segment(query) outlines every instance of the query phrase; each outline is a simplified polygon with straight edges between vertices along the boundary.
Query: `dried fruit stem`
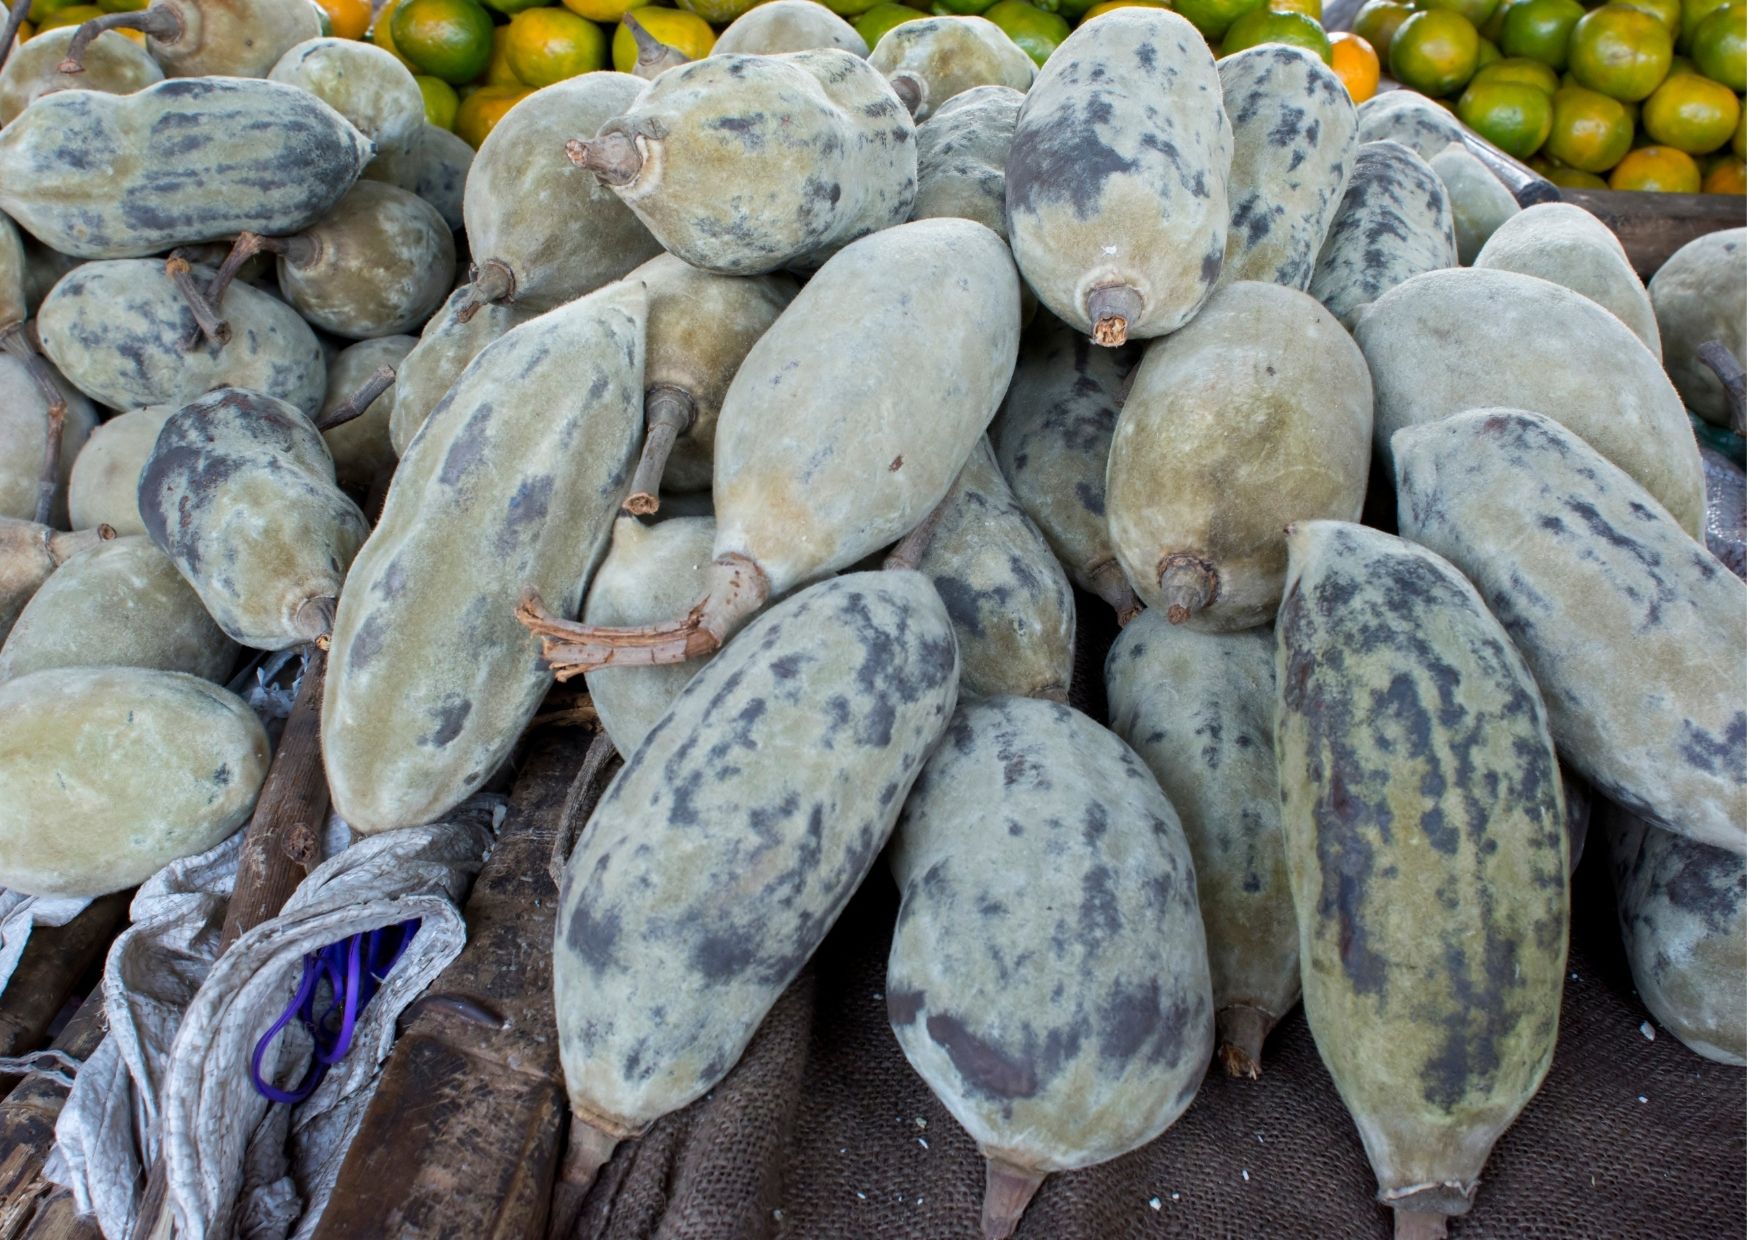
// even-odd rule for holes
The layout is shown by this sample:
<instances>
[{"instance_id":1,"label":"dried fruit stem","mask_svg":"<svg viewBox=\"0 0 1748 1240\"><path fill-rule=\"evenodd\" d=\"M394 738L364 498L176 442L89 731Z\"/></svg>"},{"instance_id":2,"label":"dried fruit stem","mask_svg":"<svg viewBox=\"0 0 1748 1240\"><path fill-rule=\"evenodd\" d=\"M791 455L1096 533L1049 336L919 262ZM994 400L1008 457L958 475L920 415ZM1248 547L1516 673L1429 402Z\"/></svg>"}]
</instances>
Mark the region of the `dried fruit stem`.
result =
<instances>
[{"instance_id":1,"label":"dried fruit stem","mask_svg":"<svg viewBox=\"0 0 1748 1240\"><path fill-rule=\"evenodd\" d=\"M917 526L912 529L887 555L882 566L885 570L917 569L950 502L957 493L957 482Z\"/></svg>"},{"instance_id":2,"label":"dried fruit stem","mask_svg":"<svg viewBox=\"0 0 1748 1240\"><path fill-rule=\"evenodd\" d=\"M206 291L206 298L213 307L219 307L228 288L244 264L261 252L278 253L295 266L305 266L314 261L320 247L311 238L300 236L273 238L246 231L239 234L224 261L219 267Z\"/></svg>"},{"instance_id":3,"label":"dried fruit stem","mask_svg":"<svg viewBox=\"0 0 1748 1240\"><path fill-rule=\"evenodd\" d=\"M360 416L395 382L396 372L394 368L385 364L373 371L359 387L316 423L317 430L324 432L345 424Z\"/></svg>"},{"instance_id":4,"label":"dried fruit stem","mask_svg":"<svg viewBox=\"0 0 1748 1240\"><path fill-rule=\"evenodd\" d=\"M887 81L908 112L915 117L925 104L927 94L926 83L914 74L902 71L893 74Z\"/></svg>"},{"instance_id":5,"label":"dried fruit stem","mask_svg":"<svg viewBox=\"0 0 1748 1240\"><path fill-rule=\"evenodd\" d=\"M1181 624L1211 604L1218 595L1219 577L1215 567L1197 556L1179 552L1164 557L1160 562L1159 583L1167 608L1167 619L1174 625Z\"/></svg>"},{"instance_id":6,"label":"dried fruit stem","mask_svg":"<svg viewBox=\"0 0 1748 1240\"><path fill-rule=\"evenodd\" d=\"M20 360L45 400L47 425L34 519L38 524L49 525L55 496L60 484L60 461L67 410L67 402L49 367L32 346L21 322L0 330L0 347Z\"/></svg>"},{"instance_id":7,"label":"dried fruit stem","mask_svg":"<svg viewBox=\"0 0 1748 1240\"><path fill-rule=\"evenodd\" d=\"M14 0L4 30L0 32L0 67L4 66L23 23L26 19L31 5L31 0Z\"/></svg>"},{"instance_id":8,"label":"dried fruit stem","mask_svg":"<svg viewBox=\"0 0 1748 1240\"><path fill-rule=\"evenodd\" d=\"M596 1126L579 1114L573 1114L565 1156L553 1189L547 1232L548 1240L568 1240L575 1230L582 1204L600 1169L609 1161L621 1138Z\"/></svg>"},{"instance_id":9,"label":"dried fruit stem","mask_svg":"<svg viewBox=\"0 0 1748 1240\"><path fill-rule=\"evenodd\" d=\"M470 286L468 299L457 309L456 318L459 323L468 323L483 306L512 300L516 290L516 282L513 270L501 260L491 258L476 266Z\"/></svg>"},{"instance_id":10,"label":"dried fruit stem","mask_svg":"<svg viewBox=\"0 0 1748 1240\"><path fill-rule=\"evenodd\" d=\"M337 610L337 598L330 596L318 596L304 600L293 617L293 628L303 639L316 643L321 650L326 650Z\"/></svg>"},{"instance_id":11,"label":"dried fruit stem","mask_svg":"<svg viewBox=\"0 0 1748 1240\"><path fill-rule=\"evenodd\" d=\"M654 385L646 392L645 405L646 437L638 466L633 478L630 493L622 505L624 511L637 515L653 514L659 509L659 485L677 437L687 431L696 420L696 404L688 393L670 385Z\"/></svg>"},{"instance_id":12,"label":"dried fruit stem","mask_svg":"<svg viewBox=\"0 0 1748 1240\"><path fill-rule=\"evenodd\" d=\"M651 80L667 69L689 62L691 58L676 48L662 42L641 25L633 13L627 13L620 21L631 33L638 49L637 60L634 69L635 75L646 80Z\"/></svg>"},{"instance_id":13,"label":"dried fruit stem","mask_svg":"<svg viewBox=\"0 0 1748 1240\"><path fill-rule=\"evenodd\" d=\"M1027 1206L1045 1177L1045 1173L1025 1169L992 1157L986 1157L986 1187L982 1212L982 1235L985 1240L1006 1240L1011 1236Z\"/></svg>"},{"instance_id":14,"label":"dried fruit stem","mask_svg":"<svg viewBox=\"0 0 1748 1240\"><path fill-rule=\"evenodd\" d=\"M94 40L106 31L129 29L137 30L162 43L175 43L183 37L184 27L181 18L171 7L153 6L143 10L108 14L81 24L69 46L66 56L57 68L60 73L76 74L84 72L83 60L86 50Z\"/></svg>"},{"instance_id":15,"label":"dried fruit stem","mask_svg":"<svg viewBox=\"0 0 1748 1240\"><path fill-rule=\"evenodd\" d=\"M566 156L577 166L594 172L602 184L610 186L625 186L636 178L643 166L643 158L632 138L621 132L611 132L590 140L572 139L566 143Z\"/></svg>"},{"instance_id":16,"label":"dried fruit stem","mask_svg":"<svg viewBox=\"0 0 1748 1240\"><path fill-rule=\"evenodd\" d=\"M217 299L200 291L194 281L190 262L179 252L173 254L166 260L165 273L180 294L192 313L196 324L194 331L183 341L184 350L198 347L202 336L222 347L229 342L231 335L228 323L220 317L216 309Z\"/></svg>"},{"instance_id":17,"label":"dried fruit stem","mask_svg":"<svg viewBox=\"0 0 1748 1240\"><path fill-rule=\"evenodd\" d=\"M1447 1235L1448 1216L1436 1213L1398 1209L1395 1213L1395 1240L1443 1240Z\"/></svg>"},{"instance_id":18,"label":"dried fruit stem","mask_svg":"<svg viewBox=\"0 0 1748 1240\"><path fill-rule=\"evenodd\" d=\"M1275 1018L1262 1009L1248 1005L1231 1005L1216 1014L1217 1042L1221 1061L1230 1077L1256 1079L1260 1076L1260 1058L1263 1044Z\"/></svg>"},{"instance_id":19,"label":"dried fruit stem","mask_svg":"<svg viewBox=\"0 0 1748 1240\"><path fill-rule=\"evenodd\" d=\"M769 581L761 568L742 554L730 553L715 559L710 569L710 584L704 596L682 619L661 624L631 627L591 626L564 620L552 614L533 591L526 592L516 611L516 619L542 640L542 655L561 682L603 666L647 666L679 663L716 651L739 624L759 610L770 596Z\"/></svg>"},{"instance_id":20,"label":"dried fruit stem","mask_svg":"<svg viewBox=\"0 0 1748 1240\"><path fill-rule=\"evenodd\" d=\"M1093 325L1093 341L1101 346L1112 347L1120 346L1127 342L1129 325L1139 319L1144 309L1141 295L1135 290L1124 284L1093 289L1087 296L1087 310Z\"/></svg>"},{"instance_id":21,"label":"dried fruit stem","mask_svg":"<svg viewBox=\"0 0 1748 1240\"><path fill-rule=\"evenodd\" d=\"M1087 570L1095 594L1116 610L1119 628L1124 626L1143 610L1143 604L1124 575L1115 559L1107 559Z\"/></svg>"},{"instance_id":22,"label":"dried fruit stem","mask_svg":"<svg viewBox=\"0 0 1748 1240\"><path fill-rule=\"evenodd\" d=\"M1744 433L1745 377L1744 369L1725 344L1718 341L1708 341L1698 346L1697 355L1714 373L1722 385L1730 413L1730 428L1739 435Z\"/></svg>"},{"instance_id":23,"label":"dried fruit stem","mask_svg":"<svg viewBox=\"0 0 1748 1240\"><path fill-rule=\"evenodd\" d=\"M46 539L47 553L56 566L63 564L74 555L115 538L117 534L113 527L105 523L92 529L77 531L51 531Z\"/></svg>"}]
</instances>

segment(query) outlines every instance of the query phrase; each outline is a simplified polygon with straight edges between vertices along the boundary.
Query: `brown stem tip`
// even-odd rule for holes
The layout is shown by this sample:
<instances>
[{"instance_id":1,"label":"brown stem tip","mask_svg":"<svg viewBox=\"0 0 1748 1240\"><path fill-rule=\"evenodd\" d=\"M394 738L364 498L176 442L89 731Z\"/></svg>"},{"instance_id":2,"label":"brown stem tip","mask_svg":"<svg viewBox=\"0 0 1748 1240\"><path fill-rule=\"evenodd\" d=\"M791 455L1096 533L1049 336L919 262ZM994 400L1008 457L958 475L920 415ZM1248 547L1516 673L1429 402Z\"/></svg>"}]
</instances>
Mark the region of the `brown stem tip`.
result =
<instances>
[{"instance_id":1,"label":"brown stem tip","mask_svg":"<svg viewBox=\"0 0 1748 1240\"><path fill-rule=\"evenodd\" d=\"M176 251L165 262L165 273L189 309L196 325L181 344L186 351L198 348L202 337L221 347L228 344L232 334L229 325L218 313L214 299L198 288L194 280L190 263L182 253Z\"/></svg>"},{"instance_id":2,"label":"brown stem tip","mask_svg":"<svg viewBox=\"0 0 1748 1240\"><path fill-rule=\"evenodd\" d=\"M925 82L916 75L908 72L901 71L893 74L887 81L903 105L913 118L921 111L926 102L927 91Z\"/></svg>"},{"instance_id":3,"label":"brown stem tip","mask_svg":"<svg viewBox=\"0 0 1748 1240\"><path fill-rule=\"evenodd\" d=\"M477 265L474 271L467 299L457 309L456 320L464 324L469 322L484 305L508 302L514 298L517 284L513 270L500 259L490 258Z\"/></svg>"},{"instance_id":4,"label":"brown stem tip","mask_svg":"<svg viewBox=\"0 0 1748 1240\"><path fill-rule=\"evenodd\" d=\"M558 1177L554 1183L546 1235L551 1240L569 1240L579 1221L582 1205L600 1170L609 1161L621 1138L595 1127L579 1115L572 1114L568 1144Z\"/></svg>"},{"instance_id":5,"label":"brown stem tip","mask_svg":"<svg viewBox=\"0 0 1748 1240\"><path fill-rule=\"evenodd\" d=\"M567 141L565 148L567 156L574 165L593 172L605 186L624 186L635 180L643 165L643 158L634 140L624 133L611 132L590 140L574 139Z\"/></svg>"},{"instance_id":6,"label":"brown stem tip","mask_svg":"<svg viewBox=\"0 0 1748 1240\"><path fill-rule=\"evenodd\" d=\"M396 369L385 364L376 368L356 390L338 404L316 423L316 430L324 432L339 427L363 415L374 402L395 383Z\"/></svg>"},{"instance_id":7,"label":"brown stem tip","mask_svg":"<svg viewBox=\"0 0 1748 1240\"><path fill-rule=\"evenodd\" d=\"M0 67L3 67L13 47L18 34L28 15L32 0L13 0L4 29L0 31Z\"/></svg>"},{"instance_id":8,"label":"brown stem tip","mask_svg":"<svg viewBox=\"0 0 1748 1240\"><path fill-rule=\"evenodd\" d=\"M87 21L80 26L69 45L66 56L57 67L58 72L65 74L79 74L84 72L83 59L90 44L106 31L130 29L141 31L149 37L165 43L176 42L184 33L182 21L172 8L165 6L153 6L142 10L112 13Z\"/></svg>"},{"instance_id":9,"label":"brown stem tip","mask_svg":"<svg viewBox=\"0 0 1748 1240\"><path fill-rule=\"evenodd\" d=\"M305 640L315 642L322 651L327 649L337 611L337 599L332 596L319 596L305 600L299 607L293 618L293 630Z\"/></svg>"},{"instance_id":10,"label":"brown stem tip","mask_svg":"<svg viewBox=\"0 0 1748 1240\"><path fill-rule=\"evenodd\" d=\"M1260 1077L1260 1061L1263 1044L1275 1020L1268 1013L1257 1007L1246 1005L1234 1005L1223 1009L1215 1015L1220 1061L1230 1077L1255 1080Z\"/></svg>"},{"instance_id":11,"label":"brown stem tip","mask_svg":"<svg viewBox=\"0 0 1748 1240\"><path fill-rule=\"evenodd\" d=\"M1448 1233L1448 1216L1431 1212L1397 1209L1394 1216L1395 1225L1394 1232L1395 1240L1445 1240Z\"/></svg>"},{"instance_id":12,"label":"brown stem tip","mask_svg":"<svg viewBox=\"0 0 1748 1240\"><path fill-rule=\"evenodd\" d=\"M1116 613L1119 627L1123 627L1143 610L1143 604L1122 572L1120 567L1114 559L1106 559L1089 569L1087 575L1094 593L1113 608Z\"/></svg>"},{"instance_id":13,"label":"brown stem tip","mask_svg":"<svg viewBox=\"0 0 1748 1240\"><path fill-rule=\"evenodd\" d=\"M661 42L638 21L633 13L627 13L621 20L633 36L637 49L637 56L633 75L648 80L652 80L666 70L688 62L692 59L677 48Z\"/></svg>"},{"instance_id":14,"label":"brown stem tip","mask_svg":"<svg viewBox=\"0 0 1748 1240\"><path fill-rule=\"evenodd\" d=\"M1093 342L1106 347L1117 347L1127 343L1129 327L1141 317L1144 307L1140 294L1132 288L1122 285L1095 288L1087 295L1087 314L1093 323Z\"/></svg>"},{"instance_id":15,"label":"brown stem tip","mask_svg":"<svg viewBox=\"0 0 1748 1240\"><path fill-rule=\"evenodd\" d=\"M1198 556L1175 551L1161 559L1159 567L1159 585L1166 607L1168 621L1175 625L1181 624L1213 603L1218 596L1219 576L1214 566Z\"/></svg>"},{"instance_id":16,"label":"brown stem tip","mask_svg":"<svg viewBox=\"0 0 1748 1240\"><path fill-rule=\"evenodd\" d=\"M638 465L632 480L630 493L622 506L625 511L634 515L650 515L659 510L659 486L675 442L696 422L696 404L689 393L671 385L657 384L646 391L645 406L646 437Z\"/></svg>"},{"instance_id":17,"label":"brown stem tip","mask_svg":"<svg viewBox=\"0 0 1748 1240\"><path fill-rule=\"evenodd\" d=\"M1016 1166L989 1156L986 1160L986 1186L981 1219L983 1240L1005 1240L1012 1235L1030 1201L1045 1178L1045 1174Z\"/></svg>"}]
</instances>

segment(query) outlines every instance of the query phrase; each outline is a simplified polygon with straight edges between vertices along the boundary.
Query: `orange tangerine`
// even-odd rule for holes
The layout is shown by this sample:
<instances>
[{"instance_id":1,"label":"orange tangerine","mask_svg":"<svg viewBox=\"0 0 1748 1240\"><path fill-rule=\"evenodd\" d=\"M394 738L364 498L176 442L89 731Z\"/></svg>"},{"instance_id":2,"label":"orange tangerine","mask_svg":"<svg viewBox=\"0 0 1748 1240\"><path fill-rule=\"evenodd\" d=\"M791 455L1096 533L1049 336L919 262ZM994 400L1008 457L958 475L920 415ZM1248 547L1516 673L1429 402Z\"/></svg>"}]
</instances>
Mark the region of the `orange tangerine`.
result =
<instances>
[{"instance_id":1,"label":"orange tangerine","mask_svg":"<svg viewBox=\"0 0 1748 1240\"><path fill-rule=\"evenodd\" d=\"M1652 145L1631 151L1616 166L1609 176L1610 189L1631 191L1698 193L1702 180L1698 165L1690 155L1670 147Z\"/></svg>"},{"instance_id":2,"label":"orange tangerine","mask_svg":"<svg viewBox=\"0 0 1748 1240\"><path fill-rule=\"evenodd\" d=\"M1627 108L1619 101L1582 87L1568 86L1556 91L1553 97L1552 125L1545 146L1546 153L1566 166L1594 173L1602 173L1613 167L1630 149L1633 136L1633 123Z\"/></svg>"},{"instance_id":3,"label":"orange tangerine","mask_svg":"<svg viewBox=\"0 0 1748 1240\"><path fill-rule=\"evenodd\" d=\"M1377 52L1367 40L1353 32L1341 31L1329 34L1331 49L1331 66L1342 80L1354 102L1358 104L1372 97L1376 92L1381 76L1381 66Z\"/></svg>"}]
</instances>

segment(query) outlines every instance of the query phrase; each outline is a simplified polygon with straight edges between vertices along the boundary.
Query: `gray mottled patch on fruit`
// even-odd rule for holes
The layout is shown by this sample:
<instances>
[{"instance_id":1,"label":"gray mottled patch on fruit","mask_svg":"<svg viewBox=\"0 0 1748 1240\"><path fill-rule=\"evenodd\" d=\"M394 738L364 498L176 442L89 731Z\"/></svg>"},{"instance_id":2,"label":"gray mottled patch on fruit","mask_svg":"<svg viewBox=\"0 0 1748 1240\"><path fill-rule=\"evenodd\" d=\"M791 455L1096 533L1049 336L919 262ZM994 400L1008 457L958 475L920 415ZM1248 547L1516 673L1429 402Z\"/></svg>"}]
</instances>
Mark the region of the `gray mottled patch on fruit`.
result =
<instances>
[{"instance_id":1,"label":"gray mottled patch on fruit","mask_svg":"<svg viewBox=\"0 0 1748 1240\"><path fill-rule=\"evenodd\" d=\"M410 191L375 180L359 181L304 235L317 244L316 258L303 266L281 259L277 265L278 284L285 297L311 324L352 340L402 333L423 326L442 303L454 283L456 259L453 236L437 209Z\"/></svg>"},{"instance_id":2,"label":"gray mottled patch on fruit","mask_svg":"<svg viewBox=\"0 0 1748 1240\"><path fill-rule=\"evenodd\" d=\"M1427 162L1450 144L1463 141L1463 128L1454 116L1426 97L1408 89L1375 95L1357 108L1358 140L1363 144L1385 141L1399 142Z\"/></svg>"},{"instance_id":3,"label":"gray mottled patch on fruit","mask_svg":"<svg viewBox=\"0 0 1748 1240\"><path fill-rule=\"evenodd\" d=\"M1351 330L1360 311L1409 277L1458 264L1450 199L1441 179L1421 157L1397 142L1361 142L1352 173L1318 255L1308 291Z\"/></svg>"},{"instance_id":4,"label":"gray mottled patch on fruit","mask_svg":"<svg viewBox=\"0 0 1748 1240\"><path fill-rule=\"evenodd\" d=\"M1318 1047L1359 1127L1383 1194L1431 1184L1472 1185L1495 1139L1540 1086L1553 1053L1568 940L1567 846L1558 770L1542 704L1524 661L1468 582L1447 563L1408 542L1355 525L1321 521L1294 527L1288 586L1278 621L1276 738L1287 861L1300 929L1305 1006Z\"/></svg>"},{"instance_id":5,"label":"gray mottled patch on fruit","mask_svg":"<svg viewBox=\"0 0 1748 1240\"><path fill-rule=\"evenodd\" d=\"M912 219L954 216L975 220L1006 238L1005 197L1005 168L1023 93L1008 86L990 85L975 87L957 95L935 111L917 130L918 187Z\"/></svg>"},{"instance_id":6,"label":"gray mottled patch on fruit","mask_svg":"<svg viewBox=\"0 0 1748 1240\"><path fill-rule=\"evenodd\" d=\"M923 98L915 117L921 124L950 100L971 89L986 86L1001 86L1024 92L1037 75L1033 60L998 26L981 16L932 16L902 23L884 34L868 57L870 65L890 80L898 72L912 75L923 84Z\"/></svg>"},{"instance_id":7,"label":"gray mottled patch on fruit","mask_svg":"<svg viewBox=\"0 0 1748 1240\"><path fill-rule=\"evenodd\" d=\"M701 1095L732 1067L762 1018L820 942L885 845L903 797L952 711L959 668L952 633L940 601L919 573L857 573L815 585L770 609L738 635L690 681L604 794L565 871L555 948L555 983L561 1054L572 1103L635 1130ZM806 675L782 674L797 659L807 660ZM882 800L873 793L890 782L898 791Z\"/></svg>"},{"instance_id":8,"label":"gray mottled patch on fruit","mask_svg":"<svg viewBox=\"0 0 1748 1240\"><path fill-rule=\"evenodd\" d=\"M324 37L301 42L284 54L266 75L269 80L298 87L316 96L339 113L375 145L375 157L362 175L393 182L385 171L411 156L426 124L423 95L409 68L380 46L352 39Z\"/></svg>"},{"instance_id":9,"label":"gray mottled patch on fruit","mask_svg":"<svg viewBox=\"0 0 1748 1240\"><path fill-rule=\"evenodd\" d=\"M14 49L0 73L0 125L10 124L35 98L69 89L95 90L113 94L128 94L165 79L163 71L145 48L118 33L111 37L100 36L85 49L82 75L67 75L57 71L77 30L73 26L47 30Z\"/></svg>"},{"instance_id":10,"label":"gray mottled patch on fruit","mask_svg":"<svg viewBox=\"0 0 1748 1240\"><path fill-rule=\"evenodd\" d=\"M1083 1166L1117 1156L1155 1137L1180 1115L1205 1071L1214 1040L1207 963L1192 863L1173 809L1135 755L1118 739L1066 705L995 695L959 707L947 742L932 756L908 799L889 859L904 896L888 967L889 1017L908 1060L981 1147L1043 1171ZM1023 820L1029 829L1015 836L1009 820Z\"/></svg>"},{"instance_id":11,"label":"gray mottled patch on fruit","mask_svg":"<svg viewBox=\"0 0 1748 1240\"><path fill-rule=\"evenodd\" d=\"M1688 535L1646 491L1566 429L1536 413L1480 409L1397 435L1399 518L1404 532L1449 558L1475 582L1536 673L1562 753L1604 794L1660 827L1739 854L1745 849L1744 768L1748 763L1748 716L1741 696L1748 601L1742 582Z\"/></svg>"},{"instance_id":12,"label":"gray mottled patch on fruit","mask_svg":"<svg viewBox=\"0 0 1748 1240\"><path fill-rule=\"evenodd\" d=\"M389 429L390 441L397 454L404 457L420 428L478 354L512 328L527 320L531 315L516 304L486 304L464 322L460 316L470 300L470 290L466 288L455 291L424 328L417 344L403 358L397 370Z\"/></svg>"}]
</instances>

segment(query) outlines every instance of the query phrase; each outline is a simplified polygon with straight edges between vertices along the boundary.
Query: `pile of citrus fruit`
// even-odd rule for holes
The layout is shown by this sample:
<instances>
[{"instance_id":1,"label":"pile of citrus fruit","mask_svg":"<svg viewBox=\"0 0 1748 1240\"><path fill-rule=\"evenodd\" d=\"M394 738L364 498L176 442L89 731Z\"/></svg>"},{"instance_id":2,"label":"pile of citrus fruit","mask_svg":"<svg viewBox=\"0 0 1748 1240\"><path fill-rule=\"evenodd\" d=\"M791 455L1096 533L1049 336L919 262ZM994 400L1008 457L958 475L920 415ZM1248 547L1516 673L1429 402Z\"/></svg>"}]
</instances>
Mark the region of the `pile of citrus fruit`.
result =
<instances>
[{"instance_id":1,"label":"pile of citrus fruit","mask_svg":"<svg viewBox=\"0 0 1748 1240\"><path fill-rule=\"evenodd\" d=\"M1649 191L1743 193L1748 187L1744 172L1743 89L1748 4L1741 0L1618 0L1589 7L1575 0L1369 0L1354 18L1355 31L1386 53L1388 71L1397 81L1445 103L1470 127L1563 186Z\"/></svg>"}]
</instances>

